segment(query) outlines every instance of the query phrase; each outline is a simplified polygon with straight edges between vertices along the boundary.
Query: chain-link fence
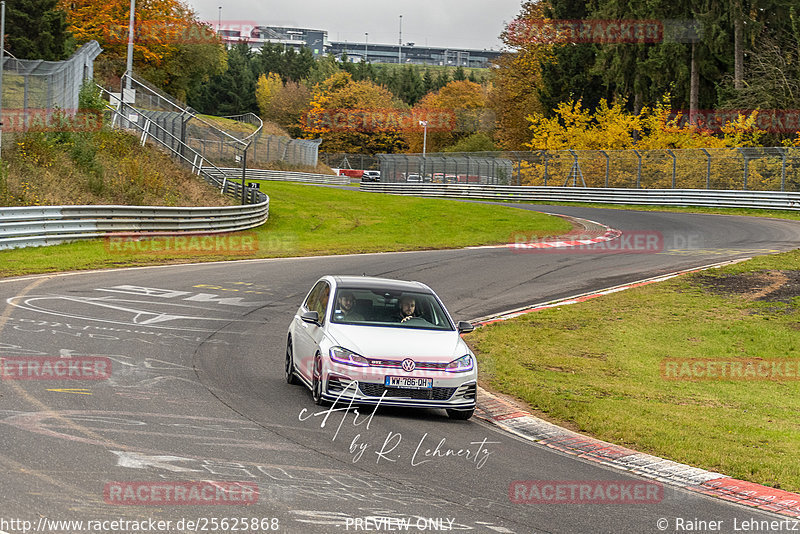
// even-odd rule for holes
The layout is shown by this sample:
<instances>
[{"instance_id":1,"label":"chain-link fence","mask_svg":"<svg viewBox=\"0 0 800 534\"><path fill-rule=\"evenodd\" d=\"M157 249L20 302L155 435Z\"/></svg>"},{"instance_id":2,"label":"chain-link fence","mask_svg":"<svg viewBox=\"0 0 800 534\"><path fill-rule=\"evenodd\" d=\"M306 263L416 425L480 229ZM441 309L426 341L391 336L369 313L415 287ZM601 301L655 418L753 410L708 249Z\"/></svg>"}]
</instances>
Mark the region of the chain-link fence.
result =
<instances>
[{"instance_id":1,"label":"chain-link fence","mask_svg":"<svg viewBox=\"0 0 800 534\"><path fill-rule=\"evenodd\" d=\"M254 140L248 151L247 158L248 166L258 168L267 168L270 163L279 162L297 166L316 167L318 159L318 150L321 140L304 140L274 135L262 134ZM228 140L194 121L190 121L187 143L207 158L222 166L234 166L242 164L239 159L240 155L235 146Z\"/></svg>"},{"instance_id":2,"label":"chain-link fence","mask_svg":"<svg viewBox=\"0 0 800 534\"><path fill-rule=\"evenodd\" d=\"M320 153L319 156L320 161L331 168L340 169L380 170L380 160L377 156L366 154L330 153Z\"/></svg>"},{"instance_id":3,"label":"chain-link fence","mask_svg":"<svg viewBox=\"0 0 800 534\"><path fill-rule=\"evenodd\" d=\"M65 114L73 114L78 110L80 89L85 80L91 80L93 76L93 62L102 50L97 41L90 41L79 48L69 59L62 61L29 60L10 57L2 57L3 78L2 97L3 132L18 132L26 130L29 125L31 115L38 118L47 117L56 110Z\"/></svg>"},{"instance_id":4,"label":"chain-link fence","mask_svg":"<svg viewBox=\"0 0 800 534\"><path fill-rule=\"evenodd\" d=\"M398 182L472 183L506 185L600 187L617 188L747 190L764 191L800 191L800 147L750 147L742 148L652 150L573 150L513 152L452 153L380 155L381 182Z\"/></svg>"}]
</instances>

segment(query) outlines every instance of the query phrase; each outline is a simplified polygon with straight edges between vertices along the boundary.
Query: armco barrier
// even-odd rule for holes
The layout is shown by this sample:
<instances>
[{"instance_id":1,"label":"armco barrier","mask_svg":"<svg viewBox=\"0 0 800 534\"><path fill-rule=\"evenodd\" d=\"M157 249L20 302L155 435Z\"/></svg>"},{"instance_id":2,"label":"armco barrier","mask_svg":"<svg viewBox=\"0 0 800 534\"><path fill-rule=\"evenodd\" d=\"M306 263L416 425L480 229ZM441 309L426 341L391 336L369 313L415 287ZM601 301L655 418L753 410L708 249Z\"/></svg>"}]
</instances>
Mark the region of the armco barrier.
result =
<instances>
[{"instance_id":1,"label":"armco barrier","mask_svg":"<svg viewBox=\"0 0 800 534\"><path fill-rule=\"evenodd\" d=\"M48 245L83 239L134 233L144 235L187 233L214 233L244 230L259 226L269 218L269 199L265 197L260 203L237 206L213 207L153 207L131 206L60 206L0 208L0 249Z\"/></svg>"},{"instance_id":2,"label":"armco barrier","mask_svg":"<svg viewBox=\"0 0 800 534\"><path fill-rule=\"evenodd\" d=\"M792 192L729 190L663 189L615 189L593 188L478 185L442 184L404 184L362 183L359 188L363 191L404 195L483 199L532 202L575 202L642 205L683 206L800 210L800 193Z\"/></svg>"},{"instance_id":3,"label":"armco barrier","mask_svg":"<svg viewBox=\"0 0 800 534\"><path fill-rule=\"evenodd\" d=\"M246 171L246 180L258 180L285 181L309 183L326 184L346 185L350 183L350 178L346 176L342 176L322 174L269 170L248 168ZM228 180L241 180L242 170L235 168L220 168L226 174Z\"/></svg>"}]
</instances>

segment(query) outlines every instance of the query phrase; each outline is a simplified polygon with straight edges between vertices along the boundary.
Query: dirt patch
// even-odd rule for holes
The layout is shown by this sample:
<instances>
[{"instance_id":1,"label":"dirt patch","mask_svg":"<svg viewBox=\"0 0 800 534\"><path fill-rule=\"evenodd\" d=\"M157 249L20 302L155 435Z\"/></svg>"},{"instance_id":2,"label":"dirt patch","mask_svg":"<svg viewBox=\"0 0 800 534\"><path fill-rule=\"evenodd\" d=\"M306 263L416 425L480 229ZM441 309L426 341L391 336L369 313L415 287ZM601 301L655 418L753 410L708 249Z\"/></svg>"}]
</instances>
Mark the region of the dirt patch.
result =
<instances>
[{"instance_id":1,"label":"dirt patch","mask_svg":"<svg viewBox=\"0 0 800 534\"><path fill-rule=\"evenodd\" d=\"M800 271L774 271L764 271L726 275L719 275L699 274L694 277L694 281L705 290L714 294L739 295L749 300L757 301L790 303L793 298L800 296Z\"/></svg>"}]
</instances>

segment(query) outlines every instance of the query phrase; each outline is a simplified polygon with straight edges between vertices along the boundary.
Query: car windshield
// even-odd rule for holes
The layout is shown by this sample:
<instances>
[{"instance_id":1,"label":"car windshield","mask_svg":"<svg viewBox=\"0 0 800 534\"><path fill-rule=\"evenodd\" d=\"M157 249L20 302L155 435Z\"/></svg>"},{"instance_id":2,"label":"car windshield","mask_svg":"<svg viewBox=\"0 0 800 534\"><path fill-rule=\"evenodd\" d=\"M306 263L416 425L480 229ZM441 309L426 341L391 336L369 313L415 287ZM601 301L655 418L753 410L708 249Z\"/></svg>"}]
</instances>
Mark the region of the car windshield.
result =
<instances>
[{"instance_id":1,"label":"car windshield","mask_svg":"<svg viewBox=\"0 0 800 534\"><path fill-rule=\"evenodd\" d=\"M436 297L431 293L412 292L381 288L344 288L337 289L335 301L330 320L335 323L356 325L423 329L430 330L454 330L453 325Z\"/></svg>"}]
</instances>

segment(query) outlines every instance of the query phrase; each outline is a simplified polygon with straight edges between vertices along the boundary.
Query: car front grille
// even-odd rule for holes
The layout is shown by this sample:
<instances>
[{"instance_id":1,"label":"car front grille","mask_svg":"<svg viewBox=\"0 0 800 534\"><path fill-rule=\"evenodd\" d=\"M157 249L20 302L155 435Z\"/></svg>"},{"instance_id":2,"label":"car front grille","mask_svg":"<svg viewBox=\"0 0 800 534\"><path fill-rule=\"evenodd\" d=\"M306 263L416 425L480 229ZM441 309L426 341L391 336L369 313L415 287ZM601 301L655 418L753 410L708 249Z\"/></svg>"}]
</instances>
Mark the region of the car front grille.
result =
<instances>
[{"instance_id":1,"label":"car front grille","mask_svg":"<svg viewBox=\"0 0 800 534\"><path fill-rule=\"evenodd\" d=\"M370 359L369 361L370 365L376 367L393 368L402 369L402 360L392 360ZM446 369L448 362L415 362L415 369L420 370L439 370Z\"/></svg>"},{"instance_id":2,"label":"car front grille","mask_svg":"<svg viewBox=\"0 0 800 534\"><path fill-rule=\"evenodd\" d=\"M452 397L456 389L451 387L434 387L430 389L409 389L387 388L382 384L370 383L359 383L359 388L363 395L372 397L399 398L406 398L418 400L446 400Z\"/></svg>"}]
</instances>

